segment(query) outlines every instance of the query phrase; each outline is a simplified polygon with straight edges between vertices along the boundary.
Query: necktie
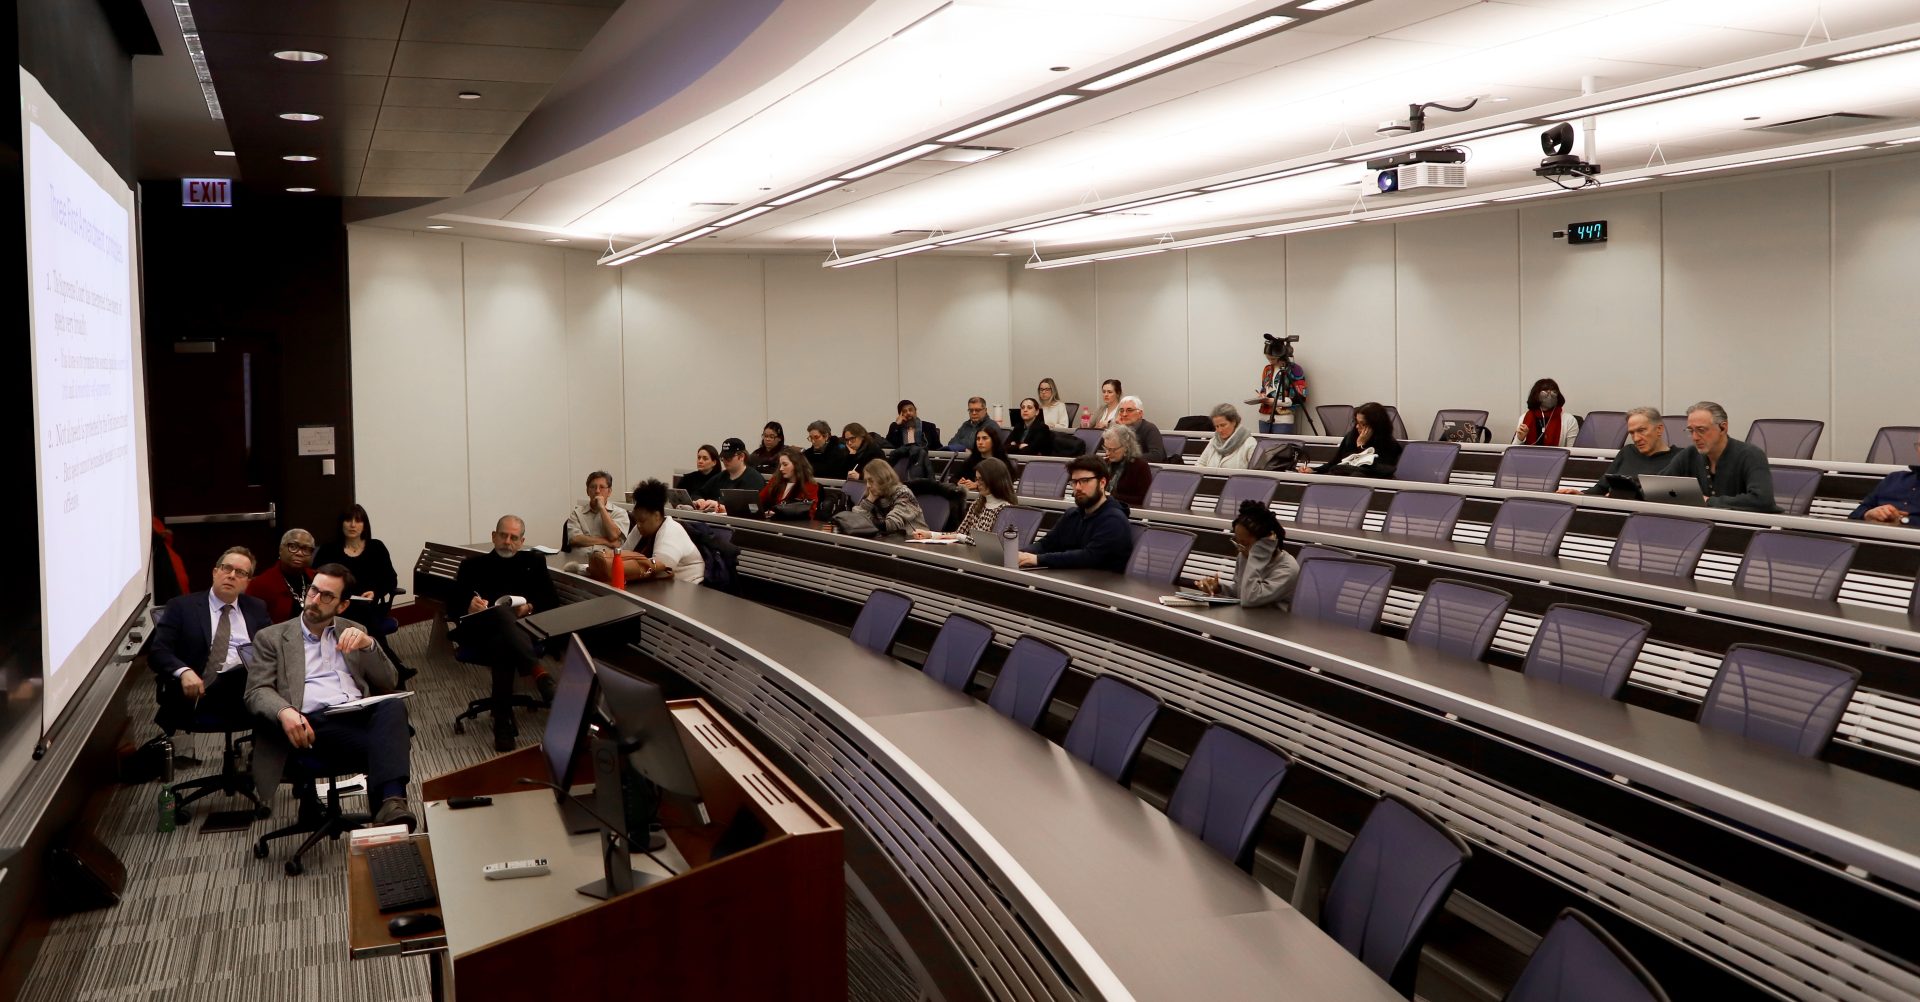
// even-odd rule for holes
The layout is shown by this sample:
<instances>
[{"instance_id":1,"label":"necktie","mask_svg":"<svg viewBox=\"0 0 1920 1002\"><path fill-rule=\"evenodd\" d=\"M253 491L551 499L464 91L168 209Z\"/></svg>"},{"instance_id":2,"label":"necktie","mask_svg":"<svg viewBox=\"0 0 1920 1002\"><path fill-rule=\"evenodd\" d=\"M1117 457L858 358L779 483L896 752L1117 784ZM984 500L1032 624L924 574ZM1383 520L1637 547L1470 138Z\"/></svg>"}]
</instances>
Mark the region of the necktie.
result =
<instances>
[{"instance_id":1,"label":"necktie","mask_svg":"<svg viewBox=\"0 0 1920 1002\"><path fill-rule=\"evenodd\" d=\"M205 664L201 673L204 680L211 680L225 664L229 653L231 634L231 614L233 607L230 603L221 607L219 620Z\"/></svg>"}]
</instances>

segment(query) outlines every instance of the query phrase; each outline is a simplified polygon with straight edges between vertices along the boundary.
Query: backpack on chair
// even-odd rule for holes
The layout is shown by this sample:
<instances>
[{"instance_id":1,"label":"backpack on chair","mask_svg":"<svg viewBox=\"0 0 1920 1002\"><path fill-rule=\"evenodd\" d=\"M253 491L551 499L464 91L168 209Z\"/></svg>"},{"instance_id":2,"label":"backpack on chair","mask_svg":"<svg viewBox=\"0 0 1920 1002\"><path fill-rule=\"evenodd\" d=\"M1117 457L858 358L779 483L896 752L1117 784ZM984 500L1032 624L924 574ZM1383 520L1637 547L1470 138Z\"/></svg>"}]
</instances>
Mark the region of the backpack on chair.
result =
<instances>
[{"instance_id":1,"label":"backpack on chair","mask_svg":"<svg viewBox=\"0 0 1920 1002\"><path fill-rule=\"evenodd\" d=\"M1266 452L1256 469L1274 472L1294 472L1298 464L1312 462L1304 445L1296 442L1286 442Z\"/></svg>"},{"instance_id":2,"label":"backpack on chair","mask_svg":"<svg viewBox=\"0 0 1920 1002\"><path fill-rule=\"evenodd\" d=\"M681 522L703 560L704 572L703 586L731 593L735 588L740 549L730 538L724 537L712 526L697 522Z\"/></svg>"}]
</instances>

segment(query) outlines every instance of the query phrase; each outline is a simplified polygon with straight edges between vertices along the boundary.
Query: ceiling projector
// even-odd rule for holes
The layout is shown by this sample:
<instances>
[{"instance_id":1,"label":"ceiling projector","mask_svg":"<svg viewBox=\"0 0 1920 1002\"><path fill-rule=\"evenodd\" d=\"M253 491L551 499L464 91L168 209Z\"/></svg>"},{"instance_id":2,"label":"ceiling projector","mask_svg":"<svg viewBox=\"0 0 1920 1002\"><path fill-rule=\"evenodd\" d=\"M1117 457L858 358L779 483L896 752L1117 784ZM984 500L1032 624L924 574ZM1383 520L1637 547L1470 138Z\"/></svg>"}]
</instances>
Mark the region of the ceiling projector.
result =
<instances>
[{"instance_id":1,"label":"ceiling projector","mask_svg":"<svg viewBox=\"0 0 1920 1002\"><path fill-rule=\"evenodd\" d=\"M1400 191L1427 188L1462 188L1466 186L1465 162L1467 154L1464 150L1452 147L1435 147L1400 153L1367 161L1366 165L1371 183L1362 189L1369 194L1389 194Z\"/></svg>"}]
</instances>

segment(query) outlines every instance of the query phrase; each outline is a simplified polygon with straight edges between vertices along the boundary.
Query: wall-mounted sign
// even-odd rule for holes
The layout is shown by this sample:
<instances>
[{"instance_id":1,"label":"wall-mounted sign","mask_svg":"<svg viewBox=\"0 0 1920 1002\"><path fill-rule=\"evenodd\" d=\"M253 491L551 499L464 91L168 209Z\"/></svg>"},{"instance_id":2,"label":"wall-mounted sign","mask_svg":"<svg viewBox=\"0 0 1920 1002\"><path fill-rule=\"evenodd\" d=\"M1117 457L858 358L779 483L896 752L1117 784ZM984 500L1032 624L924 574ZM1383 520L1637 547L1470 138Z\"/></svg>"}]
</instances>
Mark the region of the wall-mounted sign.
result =
<instances>
[{"instance_id":1,"label":"wall-mounted sign","mask_svg":"<svg viewBox=\"0 0 1920 1002\"><path fill-rule=\"evenodd\" d=\"M226 178L182 178L182 206L209 206L232 207L232 181Z\"/></svg>"},{"instance_id":2,"label":"wall-mounted sign","mask_svg":"<svg viewBox=\"0 0 1920 1002\"><path fill-rule=\"evenodd\" d=\"M298 456L330 456L335 454L335 426L303 425L297 428L297 438Z\"/></svg>"}]
</instances>

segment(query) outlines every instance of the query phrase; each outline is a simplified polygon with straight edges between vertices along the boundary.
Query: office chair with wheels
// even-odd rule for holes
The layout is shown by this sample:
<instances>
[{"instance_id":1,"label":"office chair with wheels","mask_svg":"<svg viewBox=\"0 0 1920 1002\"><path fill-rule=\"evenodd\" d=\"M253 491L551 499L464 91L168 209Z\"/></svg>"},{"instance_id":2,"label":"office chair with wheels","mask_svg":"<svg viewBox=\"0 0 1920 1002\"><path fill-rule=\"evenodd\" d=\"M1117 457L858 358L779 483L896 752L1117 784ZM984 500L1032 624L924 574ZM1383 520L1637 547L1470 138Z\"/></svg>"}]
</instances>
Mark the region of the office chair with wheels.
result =
<instances>
[{"instance_id":1,"label":"office chair with wheels","mask_svg":"<svg viewBox=\"0 0 1920 1002\"><path fill-rule=\"evenodd\" d=\"M297 876L303 872L301 857L323 839L336 840L344 833L369 825L373 819L370 813L344 811L341 805L340 778L360 770L329 766L310 752L295 751L289 758L283 780L294 785L299 812L295 823L263 835L252 847L255 859L266 859L271 841L299 835L306 836L293 854L282 866L287 876ZM323 803L314 785L321 779L328 781L328 793Z\"/></svg>"},{"instance_id":2,"label":"office chair with wheels","mask_svg":"<svg viewBox=\"0 0 1920 1002\"><path fill-rule=\"evenodd\" d=\"M1251 870L1254 838L1273 805L1290 762L1285 755L1248 736L1215 723L1202 734L1166 805L1168 817L1245 870Z\"/></svg>"},{"instance_id":3,"label":"office chair with wheels","mask_svg":"<svg viewBox=\"0 0 1920 1002\"><path fill-rule=\"evenodd\" d=\"M1714 525L1706 520L1637 513L1628 518L1621 528L1607 564L1613 570L1686 578L1692 578Z\"/></svg>"},{"instance_id":4,"label":"office chair with wheels","mask_svg":"<svg viewBox=\"0 0 1920 1002\"><path fill-rule=\"evenodd\" d=\"M1574 506L1565 502L1511 498L1501 504L1488 531L1485 544L1488 548L1544 557L1556 557L1574 511Z\"/></svg>"},{"instance_id":5,"label":"office chair with wheels","mask_svg":"<svg viewBox=\"0 0 1920 1002\"><path fill-rule=\"evenodd\" d=\"M1460 450L1460 444L1451 442L1411 442L1404 446L1401 457L1396 465L1393 479L1407 481L1441 484L1448 483Z\"/></svg>"},{"instance_id":6,"label":"office chair with wheels","mask_svg":"<svg viewBox=\"0 0 1920 1002\"><path fill-rule=\"evenodd\" d=\"M1144 509L1185 514L1191 511L1193 499L1203 478L1201 472L1190 470L1156 470L1142 505Z\"/></svg>"},{"instance_id":7,"label":"office chair with wheels","mask_svg":"<svg viewBox=\"0 0 1920 1002\"><path fill-rule=\"evenodd\" d=\"M1863 674L1858 670L1831 661L1759 645L1737 644L1730 646L1703 700L1698 722L1703 726L1734 733L1807 757L1819 757L1830 742Z\"/></svg>"},{"instance_id":8,"label":"office chair with wheels","mask_svg":"<svg viewBox=\"0 0 1920 1002\"><path fill-rule=\"evenodd\" d=\"M1802 419L1756 419L1751 423L1745 441L1759 448L1771 459L1811 459L1824 426L1822 421Z\"/></svg>"},{"instance_id":9,"label":"office chair with wheels","mask_svg":"<svg viewBox=\"0 0 1920 1002\"><path fill-rule=\"evenodd\" d=\"M1580 423L1572 446L1584 448L1620 449L1626 444L1628 415L1625 411L1589 411Z\"/></svg>"},{"instance_id":10,"label":"office chair with wheels","mask_svg":"<svg viewBox=\"0 0 1920 1002\"><path fill-rule=\"evenodd\" d=\"M1591 919L1573 908L1563 909L1536 948L1503 1002L1668 1002L1668 997L1650 973L1612 936Z\"/></svg>"},{"instance_id":11,"label":"office chair with wheels","mask_svg":"<svg viewBox=\"0 0 1920 1002\"><path fill-rule=\"evenodd\" d=\"M884 656L889 655L896 638L913 607L912 599L901 593L887 589L876 589L870 594L852 628L850 637L855 643Z\"/></svg>"},{"instance_id":12,"label":"office chair with wheels","mask_svg":"<svg viewBox=\"0 0 1920 1002\"><path fill-rule=\"evenodd\" d=\"M1443 653L1476 661L1484 657L1511 603L1511 595L1500 590L1448 579L1437 579L1430 583L1409 625L1406 639L1409 645L1429 648Z\"/></svg>"},{"instance_id":13,"label":"office chair with wheels","mask_svg":"<svg viewBox=\"0 0 1920 1002\"><path fill-rule=\"evenodd\" d=\"M994 634L990 626L963 614L955 613L946 619L926 657L923 670L927 676L958 692L965 693Z\"/></svg>"},{"instance_id":14,"label":"office chair with wheels","mask_svg":"<svg viewBox=\"0 0 1920 1002\"><path fill-rule=\"evenodd\" d=\"M1510 445L1505 449L1496 472L1494 487L1501 489L1552 492L1558 489L1561 475L1569 455L1567 449L1545 446Z\"/></svg>"},{"instance_id":15,"label":"office chair with wheels","mask_svg":"<svg viewBox=\"0 0 1920 1002\"><path fill-rule=\"evenodd\" d=\"M1049 705L1070 661L1070 656L1057 646L1030 636L1022 636L1010 649L989 695L988 706L1030 729L1036 726Z\"/></svg>"},{"instance_id":16,"label":"office chair with wheels","mask_svg":"<svg viewBox=\"0 0 1920 1002\"><path fill-rule=\"evenodd\" d=\"M1196 538L1192 532L1156 527L1147 529L1137 536L1125 572L1126 576L1160 586L1170 586L1179 575Z\"/></svg>"},{"instance_id":17,"label":"office chair with wheels","mask_svg":"<svg viewBox=\"0 0 1920 1002\"><path fill-rule=\"evenodd\" d=\"M1807 468L1770 465L1770 471L1774 488L1776 502L1784 514L1796 516L1806 516L1810 514L1811 505L1822 478L1821 471Z\"/></svg>"},{"instance_id":18,"label":"office chair with wheels","mask_svg":"<svg viewBox=\"0 0 1920 1002\"><path fill-rule=\"evenodd\" d=\"M1757 533L1752 537L1733 581L1736 588L1825 602L1834 601L1857 552L1858 543L1848 540L1776 531Z\"/></svg>"},{"instance_id":19,"label":"office chair with wheels","mask_svg":"<svg viewBox=\"0 0 1920 1002\"><path fill-rule=\"evenodd\" d=\"M1557 603L1548 607L1538 626L1523 665L1524 675L1584 690L1609 699L1618 699L1651 631L1650 622L1593 608Z\"/></svg>"},{"instance_id":20,"label":"office chair with wheels","mask_svg":"<svg viewBox=\"0 0 1920 1002\"><path fill-rule=\"evenodd\" d=\"M1450 541L1465 500L1459 495L1420 491L1399 491L1394 496L1387 511L1382 529L1384 533L1445 543Z\"/></svg>"},{"instance_id":21,"label":"office chair with wheels","mask_svg":"<svg viewBox=\"0 0 1920 1002\"><path fill-rule=\"evenodd\" d=\"M1112 676L1104 675L1095 679L1086 693L1062 742L1064 749L1123 785L1128 784L1135 759L1161 706L1161 700L1144 690Z\"/></svg>"},{"instance_id":22,"label":"office chair with wheels","mask_svg":"<svg viewBox=\"0 0 1920 1002\"><path fill-rule=\"evenodd\" d=\"M1301 527L1358 530L1362 525L1373 495L1372 488L1349 484L1314 483L1306 487L1299 500L1294 522Z\"/></svg>"},{"instance_id":23,"label":"office chair with wheels","mask_svg":"<svg viewBox=\"0 0 1920 1002\"><path fill-rule=\"evenodd\" d=\"M1214 516L1231 519L1237 516L1241 504L1248 500L1259 501L1263 506L1271 503L1275 481L1262 476L1242 474L1226 476L1213 509Z\"/></svg>"},{"instance_id":24,"label":"office chair with wheels","mask_svg":"<svg viewBox=\"0 0 1920 1002\"><path fill-rule=\"evenodd\" d=\"M1320 924L1329 935L1403 996L1413 998L1420 951L1427 925L1439 911L1471 853L1468 844L1421 809L1390 794L1378 801L1352 842L1327 892Z\"/></svg>"},{"instance_id":25,"label":"office chair with wheels","mask_svg":"<svg viewBox=\"0 0 1920 1002\"><path fill-rule=\"evenodd\" d=\"M1393 577L1392 565L1373 561L1338 559L1316 559L1300 565L1291 607L1294 615L1371 632L1377 628Z\"/></svg>"}]
</instances>

